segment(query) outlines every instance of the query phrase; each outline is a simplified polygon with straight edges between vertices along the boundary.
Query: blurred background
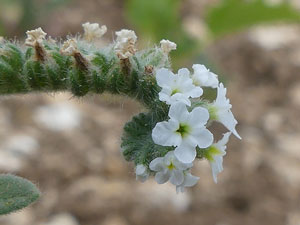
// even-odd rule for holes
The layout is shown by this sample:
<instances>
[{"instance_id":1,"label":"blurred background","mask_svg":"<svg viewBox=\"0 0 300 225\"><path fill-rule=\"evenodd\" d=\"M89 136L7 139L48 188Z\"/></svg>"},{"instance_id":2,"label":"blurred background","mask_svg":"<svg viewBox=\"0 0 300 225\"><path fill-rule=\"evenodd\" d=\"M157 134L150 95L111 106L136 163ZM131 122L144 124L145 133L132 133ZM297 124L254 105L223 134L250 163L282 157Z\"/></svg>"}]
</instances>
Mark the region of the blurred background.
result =
<instances>
[{"instance_id":1,"label":"blurred background","mask_svg":"<svg viewBox=\"0 0 300 225\"><path fill-rule=\"evenodd\" d=\"M81 24L88 21L107 25L108 33L104 36L102 45L115 39L114 32L123 28L134 29L138 35L140 48L157 43L163 38L176 42L179 49L172 54L173 68L188 67L195 63L203 63L220 76L221 80L226 83L234 112L239 123L237 128L243 140L231 137L224 163L224 172L219 175L218 184L213 183L210 168L206 161L196 162L193 173L201 178L198 184L184 193L177 195L172 184L158 185L152 179L143 184L136 182L133 165L125 161L120 153L120 140L123 124L143 108L134 101L118 96L99 96L91 95L78 100L67 93L34 94L23 96L2 96L0 100L0 173L10 172L27 178L36 183L44 194L40 201L23 211L0 218L0 225L164 225L168 224L177 225L185 224L194 225L300 225L300 25L300 0L294 0L105 0L0 0L0 35L12 40L17 38L24 41L26 30L41 26L52 38L82 32Z\"/></svg>"}]
</instances>

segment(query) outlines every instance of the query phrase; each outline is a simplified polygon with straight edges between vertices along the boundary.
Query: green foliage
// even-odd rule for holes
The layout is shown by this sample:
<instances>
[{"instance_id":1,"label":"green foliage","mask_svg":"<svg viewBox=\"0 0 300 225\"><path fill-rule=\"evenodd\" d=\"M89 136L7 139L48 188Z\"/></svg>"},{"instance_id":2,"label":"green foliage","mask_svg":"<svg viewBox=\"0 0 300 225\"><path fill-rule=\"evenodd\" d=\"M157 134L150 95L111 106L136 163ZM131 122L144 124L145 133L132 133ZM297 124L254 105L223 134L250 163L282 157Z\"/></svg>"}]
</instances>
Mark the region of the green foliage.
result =
<instances>
[{"instance_id":1,"label":"green foliage","mask_svg":"<svg viewBox=\"0 0 300 225\"><path fill-rule=\"evenodd\" d=\"M36 201L40 196L41 195L39 191L34 184L27 180L13 175L0 175L0 215L8 214L10 213L21 209Z\"/></svg>"},{"instance_id":2,"label":"green foliage","mask_svg":"<svg viewBox=\"0 0 300 225\"><path fill-rule=\"evenodd\" d=\"M135 26L144 39L149 40L149 39L155 42L158 42L163 39L168 39L172 41L177 43L178 48L176 52L173 53L175 57L183 57L183 53L184 54L190 53L193 49L194 51L196 46L196 41L189 37L184 31L181 22L179 12L181 4L181 0L127 0L126 9L126 14L129 22Z\"/></svg>"},{"instance_id":3,"label":"green foliage","mask_svg":"<svg viewBox=\"0 0 300 225\"><path fill-rule=\"evenodd\" d=\"M288 2L284 2L276 5L271 5L267 4L264 0L251 0L247 1L243 0L223 0L221 4L209 10L206 17L206 21L212 33L215 37L241 30L260 23L273 22L279 21L294 22L300 22L300 12L292 8L292 7Z\"/></svg>"}]
</instances>

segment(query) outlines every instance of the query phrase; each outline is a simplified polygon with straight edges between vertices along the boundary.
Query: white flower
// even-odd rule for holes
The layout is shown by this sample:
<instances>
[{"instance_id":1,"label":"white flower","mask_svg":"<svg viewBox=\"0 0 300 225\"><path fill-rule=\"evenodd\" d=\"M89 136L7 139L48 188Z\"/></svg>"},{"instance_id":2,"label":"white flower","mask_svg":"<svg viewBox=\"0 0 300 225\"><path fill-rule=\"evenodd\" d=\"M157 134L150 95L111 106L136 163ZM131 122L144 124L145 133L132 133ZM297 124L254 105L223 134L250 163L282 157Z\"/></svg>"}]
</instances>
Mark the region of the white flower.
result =
<instances>
[{"instance_id":1,"label":"white flower","mask_svg":"<svg viewBox=\"0 0 300 225\"><path fill-rule=\"evenodd\" d=\"M37 29L29 31L26 32L27 36L27 39L25 41L25 45L29 46L34 47L37 45L35 44L40 44L44 41L47 34L40 28L37 28Z\"/></svg>"},{"instance_id":2,"label":"white flower","mask_svg":"<svg viewBox=\"0 0 300 225\"><path fill-rule=\"evenodd\" d=\"M230 131L238 138L241 139L235 128L238 122L235 119L230 109L231 109L232 105L230 103L229 99L226 98L226 89L222 83L220 83L217 90L217 97L213 104L209 106L210 116L211 118L220 122Z\"/></svg>"},{"instance_id":3,"label":"white flower","mask_svg":"<svg viewBox=\"0 0 300 225\"><path fill-rule=\"evenodd\" d=\"M77 41L74 39L68 39L68 40L64 42L62 47L61 52L63 55L72 56L76 53L78 52L77 45Z\"/></svg>"},{"instance_id":4,"label":"white flower","mask_svg":"<svg viewBox=\"0 0 300 225\"><path fill-rule=\"evenodd\" d=\"M176 191L177 193L182 192L184 192L186 186L187 187L191 187L195 185L198 181L200 178L196 176L193 176L188 170L183 172L184 175L184 179L182 184L176 186Z\"/></svg>"},{"instance_id":5,"label":"white flower","mask_svg":"<svg viewBox=\"0 0 300 225\"><path fill-rule=\"evenodd\" d=\"M171 52L169 51L176 50L177 45L175 45L177 44L168 40L163 39L163 40L160 41L160 46L163 52L167 55Z\"/></svg>"},{"instance_id":6,"label":"white flower","mask_svg":"<svg viewBox=\"0 0 300 225\"><path fill-rule=\"evenodd\" d=\"M217 88L219 83L217 75L211 72L203 65L198 64L194 64L192 68L193 68L194 72L192 76L192 78L194 85L204 87L208 87Z\"/></svg>"},{"instance_id":7,"label":"white flower","mask_svg":"<svg viewBox=\"0 0 300 225\"><path fill-rule=\"evenodd\" d=\"M145 182L148 178L150 174L147 168L148 167L146 167L142 164L138 164L136 167L136 171L135 169L136 175L136 180L138 180L142 182Z\"/></svg>"},{"instance_id":8,"label":"white flower","mask_svg":"<svg viewBox=\"0 0 300 225\"><path fill-rule=\"evenodd\" d=\"M117 39L116 40L116 44L114 48L117 55L120 59L124 59L128 58L133 55L136 51L135 46L136 40L137 42L137 37L134 31L125 29L121 29L123 30L116 32Z\"/></svg>"},{"instance_id":9,"label":"white flower","mask_svg":"<svg viewBox=\"0 0 300 225\"><path fill-rule=\"evenodd\" d=\"M192 110L192 112L188 112L185 104L181 103L175 103L170 106L169 114L170 120L157 123L152 132L152 138L154 142L159 145L166 146L177 146L174 151L176 156L181 162L186 163L191 163L195 159L196 155L196 145L200 148L206 148L212 144L213 140L213 136L211 132L206 129L205 125L209 119L209 115L208 110L202 107L197 107Z\"/></svg>"},{"instance_id":10,"label":"white flower","mask_svg":"<svg viewBox=\"0 0 300 225\"><path fill-rule=\"evenodd\" d=\"M174 155L174 151L170 151L163 157L159 157L152 160L149 166L151 170L156 172L155 179L156 180L158 184L162 184L170 180L171 183L177 186L177 185L181 185L184 181L184 175L183 171L188 169L192 167L192 163L188 163L188 164L180 162Z\"/></svg>"},{"instance_id":11,"label":"white flower","mask_svg":"<svg viewBox=\"0 0 300 225\"><path fill-rule=\"evenodd\" d=\"M226 148L226 145L228 141L231 134L231 132L228 132L224 134L223 138L216 143L209 147L205 152L205 157L210 163L212 171L213 178L215 183L217 183L217 174L223 171L223 156L227 153L225 152Z\"/></svg>"},{"instance_id":12,"label":"white flower","mask_svg":"<svg viewBox=\"0 0 300 225\"><path fill-rule=\"evenodd\" d=\"M182 102L190 107L191 103L189 97L195 98L199 97L203 94L203 90L199 87L196 87L193 83L192 79L190 77L190 73L188 69L184 68L179 70L177 75L171 72L171 71L165 68L161 68L156 71L156 77L157 83L162 89L159 94L159 99L167 103L168 104L172 104L176 102Z\"/></svg>"},{"instance_id":13,"label":"white flower","mask_svg":"<svg viewBox=\"0 0 300 225\"><path fill-rule=\"evenodd\" d=\"M87 22L87 23L82 24L82 26L84 30L84 39L88 41L89 42L91 42L97 39L100 39L107 31L107 27L104 25L103 24L100 28L98 23L91 23Z\"/></svg>"}]
</instances>

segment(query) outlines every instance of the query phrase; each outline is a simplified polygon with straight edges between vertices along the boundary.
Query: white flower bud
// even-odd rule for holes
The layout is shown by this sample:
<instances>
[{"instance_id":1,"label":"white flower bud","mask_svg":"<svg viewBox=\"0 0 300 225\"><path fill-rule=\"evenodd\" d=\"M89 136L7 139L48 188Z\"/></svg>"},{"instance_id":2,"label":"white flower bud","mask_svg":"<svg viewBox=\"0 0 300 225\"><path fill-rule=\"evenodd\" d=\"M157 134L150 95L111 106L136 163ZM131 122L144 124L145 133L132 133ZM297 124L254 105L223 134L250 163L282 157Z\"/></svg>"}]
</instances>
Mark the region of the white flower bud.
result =
<instances>
[{"instance_id":1,"label":"white flower bud","mask_svg":"<svg viewBox=\"0 0 300 225\"><path fill-rule=\"evenodd\" d=\"M116 53L120 59L124 59L128 58L133 55L136 51L135 44L137 40L137 37L134 31L130 30L123 29L120 31L116 32L117 37L116 42L116 44L114 48Z\"/></svg>"},{"instance_id":2,"label":"white flower bud","mask_svg":"<svg viewBox=\"0 0 300 225\"><path fill-rule=\"evenodd\" d=\"M168 40L163 39L163 40L160 41L161 49L167 56L170 52L170 51L175 50L176 50L177 45L175 45L177 44Z\"/></svg>"},{"instance_id":3,"label":"white flower bud","mask_svg":"<svg viewBox=\"0 0 300 225\"><path fill-rule=\"evenodd\" d=\"M76 53L78 52L77 45L77 41L74 39L68 39L68 40L64 42L62 47L61 52L63 55L72 56Z\"/></svg>"},{"instance_id":4,"label":"white flower bud","mask_svg":"<svg viewBox=\"0 0 300 225\"><path fill-rule=\"evenodd\" d=\"M148 178L150 174L148 169L143 165L142 164L138 164L136 167L136 180L138 180L142 182L145 182Z\"/></svg>"},{"instance_id":5,"label":"white flower bud","mask_svg":"<svg viewBox=\"0 0 300 225\"><path fill-rule=\"evenodd\" d=\"M98 23L91 23L87 22L87 23L82 24L82 26L84 30L84 39L89 42L91 42L97 39L100 39L107 31L107 27L104 25L103 24L100 28Z\"/></svg>"},{"instance_id":6,"label":"white flower bud","mask_svg":"<svg viewBox=\"0 0 300 225\"><path fill-rule=\"evenodd\" d=\"M37 28L37 29L29 31L26 32L27 36L27 39L25 41L25 45L33 47L37 46L35 45L37 44L41 44L45 38L47 34L47 33L44 32L41 28Z\"/></svg>"}]
</instances>

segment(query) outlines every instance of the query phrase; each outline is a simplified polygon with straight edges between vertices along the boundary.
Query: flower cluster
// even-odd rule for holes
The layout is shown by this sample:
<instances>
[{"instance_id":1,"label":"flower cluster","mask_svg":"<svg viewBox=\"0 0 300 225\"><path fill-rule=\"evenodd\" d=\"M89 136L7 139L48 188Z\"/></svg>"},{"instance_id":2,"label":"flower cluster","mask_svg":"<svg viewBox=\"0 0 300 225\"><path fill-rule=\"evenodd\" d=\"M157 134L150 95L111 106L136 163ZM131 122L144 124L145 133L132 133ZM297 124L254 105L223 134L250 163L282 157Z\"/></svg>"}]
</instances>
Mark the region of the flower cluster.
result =
<instances>
[{"instance_id":1,"label":"flower cluster","mask_svg":"<svg viewBox=\"0 0 300 225\"><path fill-rule=\"evenodd\" d=\"M226 89L223 84L219 82L217 75L207 69L204 65L197 64L193 66L193 74L186 68L181 69L175 74L167 68L163 68L157 69L155 73L157 85L161 88L159 95L159 100L169 105L168 120L156 123L152 131L152 140L157 145L171 147L172 150L167 152L164 156L153 159L150 163L148 168L144 165L138 165L136 168L137 179L144 181L152 174L155 176L155 180L160 184L170 181L176 188L177 192L182 191L183 193L185 187L190 187L196 184L199 178L190 173L194 161L197 157L207 159L211 166L213 179L217 183L217 176L223 169L223 157L226 153L226 145L231 134L241 139L235 128L237 123L231 111L231 105L226 95ZM221 123L230 131L225 133L222 139L218 141L214 141L214 136L208 128L212 121L216 121ZM217 93L216 100L210 103L201 99L204 91L203 87L215 89Z\"/></svg>"},{"instance_id":2,"label":"flower cluster","mask_svg":"<svg viewBox=\"0 0 300 225\"><path fill-rule=\"evenodd\" d=\"M69 39L64 42L62 46L61 50L60 50L63 55L72 56L77 52L78 52L77 44L77 40L73 38L71 39Z\"/></svg>"},{"instance_id":3,"label":"flower cluster","mask_svg":"<svg viewBox=\"0 0 300 225\"><path fill-rule=\"evenodd\" d=\"M177 46L176 43L172 42L168 40L167 40L164 39L160 41L160 46L163 52L167 55L173 50L176 50Z\"/></svg>"},{"instance_id":4,"label":"flower cluster","mask_svg":"<svg viewBox=\"0 0 300 225\"><path fill-rule=\"evenodd\" d=\"M121 144L122 152L126 160L135 162L136 179L143 182L153 175L158 184L169 182L176 186L177 192L183 192L186 187L190 187L196 184L200 177L190 174L196 158L207 159L211 166L214 181L217 182L217 176L223 169L223 158L226 153L226 145L231 134L241 138L236 130L237 123L231 110L232 106L226 95L227 90L219 80L218 76L200 64L193 65L193 71L183 68L174 73L170 69L169 55L172 50L176 50L177 44L168 40L161 40L160 46L137 51L136 47L137 37L134 31L125 29L116 32L116 38L113 44L102 49L97 47L93 42L102 37L107 31L106 26L88 22L82 25L84 30L83 36L69 37L62 43L52 39L40 28L26 32L28 37L25 42L26 46L34 49L35 55L26 50L26 56L16 48L6 47L9 42L5 41L0 36L0 54L12 53L2 58L1 67L4 72L12 74L0 77L0 84L14 84L22 86L10 89L24 92L36 90L70 90L76 96L83 96L89 92L102 93L106 91L110 93L125 95L135 98L148 108L149 112L137 115L125 125ZM214 135L209 127L214 120L224 125L229 131L219 140L215 140ZM217 96L213 102L204 99L204 93L208 88L216 92ZM19 60L26 58L26 63L6 59L19 54ZM23 77L14 76L15 74L27 77L26 82L19 82ZM24 68L14 66L25 64ZM63 79L56 77L62 75ZM16 83L10 79L16 79Z\"/></svg>"}]
</instances>

